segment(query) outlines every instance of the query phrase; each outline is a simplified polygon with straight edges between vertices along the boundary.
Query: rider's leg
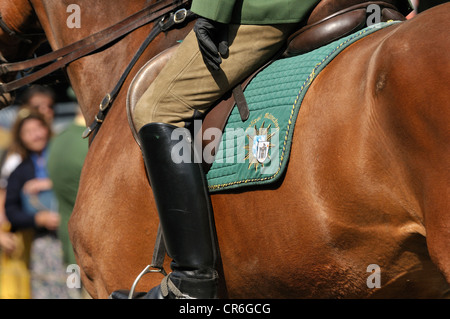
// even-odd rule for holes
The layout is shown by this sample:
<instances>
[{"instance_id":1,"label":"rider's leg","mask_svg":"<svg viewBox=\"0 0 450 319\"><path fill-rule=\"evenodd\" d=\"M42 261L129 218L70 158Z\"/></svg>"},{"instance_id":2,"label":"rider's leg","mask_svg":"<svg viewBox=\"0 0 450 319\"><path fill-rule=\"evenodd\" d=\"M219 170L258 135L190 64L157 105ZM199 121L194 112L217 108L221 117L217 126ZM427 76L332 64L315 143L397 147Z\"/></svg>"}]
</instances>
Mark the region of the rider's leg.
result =
<instances>
[{"instance_id":1,"label":"rider's leg","mask_svg":"<svg viewBox=\"0 0 450 319\"><path fill-rule=\"evenodd\" d=\"M192 121L194 114L194 109L196 114L206 111L211 105L271 58L282 48L286 39L295 25L291 24L283 25L230 25L229 38L229 55L222 60L221 69L217 71L212 71L207 68L200 52L195 34L191 32L182 42L176 52L138 102L134 111L134 122L137 131L146 124L152 122L168 123L180 127L185 127L186 122Z\"/></svg>"},{"instance_id":2,"label":"rider's leg","mask_svg":"<svg viewBox=\"0 0 450 319\"><path fill-rule=\"evenodd\" d=\"M194 161L194 150L192 146L190 132L186 129L163 123L149 123L139 130L139 137L142 142L142 149L143 155L159 214L160 221L168 254L173 260L171 264L172 273L168 276L177 289L168 288L170 292L169 297L180 297L176 292L195 298L212 298L217 297L217 278L216 265L219 253L215 233L214 218L205 177L201 165ZM161 294L161 286L153 289L153 296L165 296L165 292ZM188 153L187 159L184 153L181 159L179 152L173 152L174 147Z\"/></svg>"},{"instance_id":3,"label":"rider's leg","mask_svg":"<svg viewBox=\"0 0 450 319\"><path fill-rule=\"evenodd\" d=\"M282 46L293 25L281 26L230 26L230 55L224 59L219 71L208 70L199 51L195 35L191 32L183 42L165 67L136 105L134 122L139 133L145 163L153 191L168 253L174 259L171 265L172 271L168 279L177 289L169 287L168 297L175 297L179 291L185 296L197 298L212 298L217 296L217 272L215 271L218 253L213 214L209 198L208 190L201 164L196 161L179 162L178 153L173 151L173 147L177 145L176 149L193 152L189 130L185 128L198 114L206 111L208 107L274 55ZM168 280L152 290L144 296L151 298L166 297L161 292L166 290Z\"/></svg>"}]
</instances>

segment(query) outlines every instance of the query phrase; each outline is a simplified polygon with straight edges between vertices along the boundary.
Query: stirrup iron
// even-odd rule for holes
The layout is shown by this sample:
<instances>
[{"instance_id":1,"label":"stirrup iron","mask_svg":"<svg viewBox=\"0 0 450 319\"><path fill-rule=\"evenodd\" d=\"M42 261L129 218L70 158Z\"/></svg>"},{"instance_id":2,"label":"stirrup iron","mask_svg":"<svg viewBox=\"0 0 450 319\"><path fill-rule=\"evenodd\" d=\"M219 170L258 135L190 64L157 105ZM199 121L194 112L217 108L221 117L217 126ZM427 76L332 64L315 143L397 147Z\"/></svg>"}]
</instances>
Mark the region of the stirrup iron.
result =
<instances>
[{"instance_id":1,"label":"stirrup iron","mask_svg":"<svg viewBox=\"0 0 450 319\"><path fill-rule=\"evenodd\" d=\"M143 276L149 273L160 273L164 276L166 277L167 275L166 270L165 272L164 268L156 267L152 265L147 265L144 269L136 278L132 286L128 296L128 299L132 299L135 289L137 285Z\"/></svg>"}]
</instances>

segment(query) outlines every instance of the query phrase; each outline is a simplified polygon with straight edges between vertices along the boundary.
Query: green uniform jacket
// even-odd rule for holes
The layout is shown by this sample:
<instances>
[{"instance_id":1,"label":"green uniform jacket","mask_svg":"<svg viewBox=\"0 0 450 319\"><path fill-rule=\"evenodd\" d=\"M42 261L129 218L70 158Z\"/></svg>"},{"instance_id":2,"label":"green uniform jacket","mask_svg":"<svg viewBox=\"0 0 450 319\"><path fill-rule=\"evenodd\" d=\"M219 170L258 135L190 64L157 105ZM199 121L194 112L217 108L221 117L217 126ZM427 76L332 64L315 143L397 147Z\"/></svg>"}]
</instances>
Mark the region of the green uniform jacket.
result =
<instances>
[{"instance_id":1,"label":"green uniform jacket","mask_svg":"<svg viewBox=\"0 0 450 319\"><path fill-rule=\"evenodd\" d=\"M312 9L320 0L193 0L191 10L198 15L215 21L224 23L247 24L279 24L300 22Z\"/></svg>"},{"instance_id":2,"label":"green uniform jacket","mask_svg":"<svg viewBox=\"0 0 450 319\"><path fill-rule=\"evenodd\" d=\"M58 201L61 220L61 225L58 231L59 238L61 238L64 255L64 260L66 264L76 264L76 262L68 232L68 223L74 207L79 185L79 180L85 157L88 151L88 141L79 138L86 127L73 123L57 136L53 138L49 147L48 170L49 176L53 183L53 189Z\"/></svg>"}]
</instances>

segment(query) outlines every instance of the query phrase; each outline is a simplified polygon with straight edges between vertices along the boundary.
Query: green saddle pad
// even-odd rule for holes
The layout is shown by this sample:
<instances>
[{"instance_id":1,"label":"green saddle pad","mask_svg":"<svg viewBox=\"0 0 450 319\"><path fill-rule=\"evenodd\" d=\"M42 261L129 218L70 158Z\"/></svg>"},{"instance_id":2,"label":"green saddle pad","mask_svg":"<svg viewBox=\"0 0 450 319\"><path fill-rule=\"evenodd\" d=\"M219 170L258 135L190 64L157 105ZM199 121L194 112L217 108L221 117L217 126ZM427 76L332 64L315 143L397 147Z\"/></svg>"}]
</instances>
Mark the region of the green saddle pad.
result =
<instances>
[{"instance_id":1,"label":"green saddle pad","mask_svg":"<svg viewBox=\"0 0 450 319\"><path fill-rule=\"evenodd\" d=\"M244 123L236 106L229 118L221 138L221 142L214 161L207 175L206 174L210 192L216 192L240 187L267 184L276 181L282 174L287 165L291 146L293 131L302 100L312 82L330 61L351 44L369 34L395 23L389 22L376 24L308 53L294 57L278 60L274 62L256 76L247 87L244 93L250 110L250 116Z\"/></svg>"}]
</instances>

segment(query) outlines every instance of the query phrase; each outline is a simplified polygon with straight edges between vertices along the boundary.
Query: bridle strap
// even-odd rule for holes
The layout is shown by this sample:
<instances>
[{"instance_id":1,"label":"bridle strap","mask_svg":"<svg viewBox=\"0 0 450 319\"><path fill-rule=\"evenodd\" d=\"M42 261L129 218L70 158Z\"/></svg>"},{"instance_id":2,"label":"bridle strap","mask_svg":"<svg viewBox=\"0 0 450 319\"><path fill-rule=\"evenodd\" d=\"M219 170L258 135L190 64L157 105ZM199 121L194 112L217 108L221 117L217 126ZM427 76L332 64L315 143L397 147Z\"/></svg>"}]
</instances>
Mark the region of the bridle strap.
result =
<instances>
[{"instance_id":1,"label":"bridle strap","mask_svg":"<svg viewBox=\"0 0 450 319\"><path fill-rule=\"evenodd\" d=\"M16 38L17 40L31 44L32 42L31 40L26 38L26 37L19 34L10 28L3 19L3 18L0 12L0 27L8 36ZM35 36L38 34L32 34L28 36Z\"/></svg>"},{"instance_id":2,"label":"bridle strap","mask_svg":"<svg viewBox=\"0 0 450 319\"><path fill-rule=\"evenodd\" d=\"M154 14L165 7L157 4L151 5L119 22L105 29L64 47L39 57L19 62L4 64L0 66L0 74L11 72L14 72L42 65L51 62L64 56L82 47L95 43L100 40L106 35L116 32L125 26L130 26L143 18L150 11L154 10ZM142 25L149 22L142 21ZM133 31L131 30L127 32Z\"/></svg>"},{"instance_id":3,"label":"bridle strap","mask_svg":"<svg viewBox=\"0 0 450 319\"><path fill-rule=\"evenodd\" d=\"M19 71L34 67L54 61L53 63L25 77L6 83L0 84L0 94L13 91L21 87L31 83L63 67L72 62L97 50L144 25L149 23L190 2L187 0L181 0L170 4L164 3L157 3L149 6L114 25L63 48L37 58L21 62L12 63L8 63L0 65L0 74Z\"/></svg>"},{"instance_id":4,"label":"bridle strap","mask_svg":"<svg viewBox=\"0 0 450 319\"><path fill-rule=\"evenodd\" d=\"M189 10L182 8L175 12L176 13L171 12L168 18L163 18L155 24L153 28L138 50L135 54L113 89L105 95L99 106L99 110L92 123L85 130L82 137L87 138L94 132L94 136L103 122L108 112L125 81L134 66L150 43L159 33L171 29L174 25L183 23L192 19L195 15ZM90 142L92 142L91 138Z\"/></svg>"}]
</instances>

